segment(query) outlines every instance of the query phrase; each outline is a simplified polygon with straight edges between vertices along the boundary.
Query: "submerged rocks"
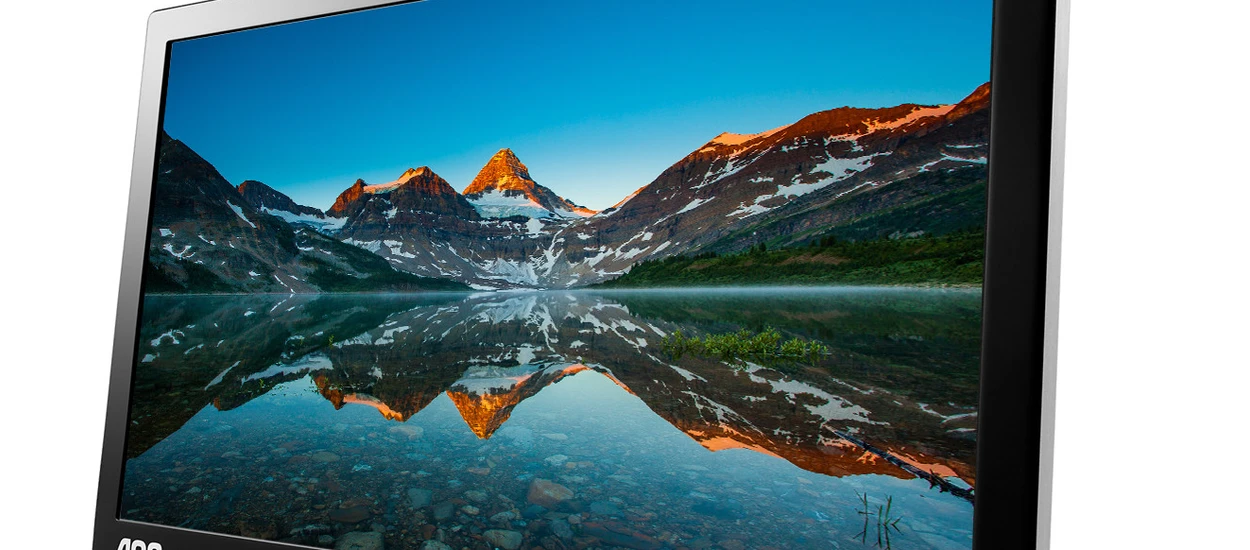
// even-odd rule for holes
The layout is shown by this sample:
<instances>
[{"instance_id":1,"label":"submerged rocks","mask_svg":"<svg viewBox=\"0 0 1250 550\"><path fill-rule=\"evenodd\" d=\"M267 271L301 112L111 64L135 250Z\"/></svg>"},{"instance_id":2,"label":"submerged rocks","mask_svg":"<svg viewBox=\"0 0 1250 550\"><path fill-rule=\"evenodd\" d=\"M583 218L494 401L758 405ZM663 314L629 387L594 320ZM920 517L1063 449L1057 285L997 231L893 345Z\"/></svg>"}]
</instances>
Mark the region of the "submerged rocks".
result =
<instances>
[{"instance_id":1,"label":"submerged rocks","mask_svg":"<svg viewBox=\"0 0 1250 550\"><path fill-rule=\"evenodd\" d=\"M316 524L311 524L301 527L293 528L290 532L290 536L298 538L309 538L321 535L327 535L332 532L332 528L328 525Z\"/></svg>"},{"instance_id":2,"label":"submerged rocks","mask_svg":"<svg viewBox=\"0 0 1250 550\"><path fill-rule=\"evenodd\" d=\"M743 507L740 503L734 500L729 500L724 502L708 501L700 502L691 507L691 510L697 513L725 520L731 520L742 519L746 517Z\"/></svg>"},{"instance_id":3,"label":"submerged rocks","mask_svg":"<svg viewBox=\"0 0 1250 550\"><path fill-rule=\"evenodd\" d=\"M413 488L408 490L408 494L409 504L415 509L420 509L429 505L432 501L433 492L426 489Z\"/></svg>"},{"instance_id":4,"label":"submerged rocks","mask_svg":"<svg viewBox=\"0 0 1250 550\"><path fill-rule=\"evenodd\" d=\"M619 506L611 502L603 501L598 501L590 504L590 510L596 514L608 516L618 516L622 514L622 511Z\"/></svg>"},{"instance_id":5,"label":"submerged rocks","mask_svg":"<svg viewBox=\"0 0 1250 550\"><path fill-rule=\"evenodd\" d=\"M410 440L422 438L424 430L421 426L403 425L388 428L388 433L397 436L406 438Z\"/></svg>"},{"instance_id":6,"label":"submerged rocks","mask_svg":"<svg viewBox=\"0 0 1250 550\"><path fill-rule=\"evenodd\" d=\"M436 521L445 521L451 518L455 512L455 505L450 501L445 501L440 503L433 508L433 516Z\"/></svg>"},{"instance_id":7,"label":"submerged rocks","mask_svg":"<svg viewBox=\"0 0 1250 550\"><path fill-rule=\"evenodd\" d=\"M564 486L549 480L540 478L536 478L531 483L528 491L527 498L529 502L550 509L554 509L562 503L575 497L573 491Z\"/></svg>"},{"instance_id":8,"label":"submerged rocks","mask_svg":"<svg viewBox=\"0 0 1250 550\"><path fill-rule=\"evenodd\" d=\"M522 533L516 531L493 529L484 532L483 536L485 540L495 547L505 550L515 550L519 548L523 541L523 537Z\"/></svg>"},{"instance_id":9,"label":"submerged rocks","mask_svg":"<svg viewBox=\"0 0 1250 550\"><path fill-rule=\"evenodd\" d=\"M332 510L329 514L330 520L334 522L352 524L359 523L370 518L371 513L368 507L363 505L358 505Z\"/></svg>"},{"instance_id":10,"label":"submerged rocks","mask_svg":"<svg viewBox=\"0 0 1250 550\"><path fill-rule=\"evenodd\" d=\"M600 524L596 523L585 523L583 527L583 534L597 538L606 545L616 546L639 550L658 550L664 546L659 541L645 534L633 530L621 524L611 523Z\"/></svg>"},{"instance_id":11,"label":"submerged rocks","mask_svg":"<svg viewBox=\"0 0 1250 550\"><path fill-rule=\"evenodd\" d=\"M334 550L384 550L384 543L382 533L370 531L371 532L362 532L358 531L349 533L339 538Z\"/></svg>"},{"instance_id":12,"label":"submerged rocks","mask_svg":"<svg viewBox=\"0 0 1250 550\"><path fill-rule=\"evenodd\" d=\"M566 540L571 540L574 535L569 522L558 519L551 522L550 526L552 533L561 539Z\"/></svg>"},{"instance_id":13,"label":"submerged rocks","mask_svg":"<svg viewBox=\"0 0 1250 550\"><path fill-rule=\"evenodd\" d=\"M514 512L510 511L505 511L493 515L490 517L490 521L495 523L499 523L506 524L514 520L517 516Z\"/></svg>"},{"instance_id":14,"label":"submerged rocks","mask_svg":"<svg viewBox=\"0 0 1250 550\"><path fill-rule=\"evenodd\" d=\"M528 428L517 426L507 426L496 432L499 437L509 445L522 449L528 449L532 447L534 443L534 438L533 431Z\"/></svg>"}]
</instances>

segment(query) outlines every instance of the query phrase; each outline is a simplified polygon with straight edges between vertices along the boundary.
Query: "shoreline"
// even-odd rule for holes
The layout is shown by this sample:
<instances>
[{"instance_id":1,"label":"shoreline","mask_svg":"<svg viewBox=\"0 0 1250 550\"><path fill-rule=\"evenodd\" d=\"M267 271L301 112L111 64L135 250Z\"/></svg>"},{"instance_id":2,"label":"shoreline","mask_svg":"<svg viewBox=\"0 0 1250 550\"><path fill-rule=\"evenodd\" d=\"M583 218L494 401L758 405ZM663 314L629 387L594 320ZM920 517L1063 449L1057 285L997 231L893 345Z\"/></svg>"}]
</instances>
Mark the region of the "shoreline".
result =
<instances>
[{"instance_id":1,"label":"shoreline","mask_svg":"<svg viewBox=\"0 0 1250 550\"><path fill-rule=\"evenodd\" d=\"M144 293L141 298L156 297L243 297L257 296L280 297L305 296L467 296L493 294L512 294L570 292L589 293L640 292L675 292L696 291L700 292L769 291L873 291L896 290L922 290L983 291L983 284L846 284L842 285L748 285L692 286L602 287L595 286L570 288L520 288L508 289L456 291L425 291L403 292L392 291L340 292L263 293Z\"/></svg>"}]
</instances>

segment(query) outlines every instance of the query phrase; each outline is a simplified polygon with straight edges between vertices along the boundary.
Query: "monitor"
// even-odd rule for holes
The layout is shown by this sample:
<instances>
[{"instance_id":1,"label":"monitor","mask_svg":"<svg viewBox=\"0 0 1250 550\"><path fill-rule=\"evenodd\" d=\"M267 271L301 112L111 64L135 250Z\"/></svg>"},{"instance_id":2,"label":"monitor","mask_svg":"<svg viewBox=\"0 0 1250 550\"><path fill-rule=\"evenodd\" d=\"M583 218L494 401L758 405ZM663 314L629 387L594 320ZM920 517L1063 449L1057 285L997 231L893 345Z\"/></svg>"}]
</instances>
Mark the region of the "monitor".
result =
<instances>
[{"instance_id":1,"label":"monitor","mask_svg":"<svg viewBox=\"0 0 1250 550\"><path fill-rule=\"evenodd\" d=\"M150 18L96 521L96 550L319 548L366 550L895 548L924 550L1046 548L1062 124L1063 8L1054 2L753 0L666 2L447 0L218 0L155 12Z\"/></svg>"}]
</instances>

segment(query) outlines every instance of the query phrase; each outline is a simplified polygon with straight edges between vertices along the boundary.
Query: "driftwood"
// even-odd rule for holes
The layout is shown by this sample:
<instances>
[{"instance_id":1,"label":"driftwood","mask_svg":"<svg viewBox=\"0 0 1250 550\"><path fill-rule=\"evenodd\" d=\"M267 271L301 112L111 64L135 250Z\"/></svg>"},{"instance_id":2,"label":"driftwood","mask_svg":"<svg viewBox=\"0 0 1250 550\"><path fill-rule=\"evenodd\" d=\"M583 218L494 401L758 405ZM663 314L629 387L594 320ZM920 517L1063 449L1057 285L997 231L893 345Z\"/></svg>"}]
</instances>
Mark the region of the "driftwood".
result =
<instances>
[{"instance_id":1,"label":"driftwood","mask_svg":"<svg viewBox=\"0 0 1250 550\"><path fill-rule=\"evenodd\" d=\"M942 492L946 492L966 500L971 503L975 502L974 491L956 486L942 477L930 472L924 471L906 462L892 453L885 451L847 433L835 430L834 432L837 436L878 457L885 460L909 473L927 481L933 486L939 487Z\"/></svg>"}]
</instances>

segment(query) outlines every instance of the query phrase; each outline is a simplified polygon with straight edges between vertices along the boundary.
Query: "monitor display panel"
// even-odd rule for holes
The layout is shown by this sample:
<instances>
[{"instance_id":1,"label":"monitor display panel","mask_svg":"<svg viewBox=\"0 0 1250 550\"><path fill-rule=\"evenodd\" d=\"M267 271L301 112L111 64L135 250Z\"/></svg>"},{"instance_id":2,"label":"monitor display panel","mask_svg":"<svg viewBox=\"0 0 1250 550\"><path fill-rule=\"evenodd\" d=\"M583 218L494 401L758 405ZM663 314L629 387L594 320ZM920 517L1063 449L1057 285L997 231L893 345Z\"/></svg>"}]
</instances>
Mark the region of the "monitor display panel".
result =
<instances>
[{"instance_id":1,"label":"monitor display panel","mask_svg":"<svg viewBox=\"0 0 1250 550\"><path fill-rule=\"evenodd\" d=\"M124 520L325 548L758 548L821 547L971 548L975 489L988 156L991 2L686 2L678 4L432 0L172 42L169 51L118 517Z\"/></svg>"}]
</instances>

